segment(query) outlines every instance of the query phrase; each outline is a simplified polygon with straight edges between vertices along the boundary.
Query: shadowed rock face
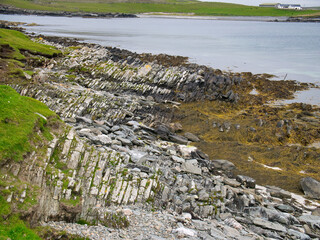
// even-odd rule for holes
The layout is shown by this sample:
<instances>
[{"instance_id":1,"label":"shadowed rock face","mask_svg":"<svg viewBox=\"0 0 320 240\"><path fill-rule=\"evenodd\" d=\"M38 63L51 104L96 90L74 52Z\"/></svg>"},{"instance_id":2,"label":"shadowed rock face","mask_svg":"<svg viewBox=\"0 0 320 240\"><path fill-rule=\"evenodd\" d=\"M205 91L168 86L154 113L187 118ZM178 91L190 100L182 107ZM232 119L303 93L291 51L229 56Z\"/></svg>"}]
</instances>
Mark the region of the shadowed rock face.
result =
<instances>
[{"instance_id":1,"label":"shadowed rock face","mask_svg":"<svg viewBox=\"0 0 320 240\"><path fill-rule=\"evenodd\" d=\"M21 166L8 166L8 171L12 171L16 177L21 175L31 184L40 186L39 204L26 216L34 222L45 221L48 226L96 239L105 236L109 239L120 239L125 236L130 237L148 236L152 239L187 237L195 239L246 239L250 238L309 239L308 235L317 236L318 228L314 221L299 217L306 215L309 210L317 207L317 203L312 202L307 206L292 194L278 188L257 186L253 179L239 175L238 180L231 178L235 166L227 160L209 161L208 156L189 144L191 140L199 140L193 136L181 136L173 131L169 126L172 109L179 107L178 100L190 101L208 98L234 101L238 99L231 89L243 80L240 75L218 73L214 70L201 67L187 66L166 67L154 62L146 63L138 58L123 58L105 48L89 45L66 48L61 44L54 43L66 54L60 58L49 60L43 68L37 69L32 84L13 86L20 94L33 97L45 103L68 124L44 148L44 157L37 152L27 158ZM91 227L74 224L75 221L81 220L103 224L116 212L123 212L131 222L132 226L117 233L103 226ZM57 222L64 219L67 223Z\"/></svg>"}]
</instances>

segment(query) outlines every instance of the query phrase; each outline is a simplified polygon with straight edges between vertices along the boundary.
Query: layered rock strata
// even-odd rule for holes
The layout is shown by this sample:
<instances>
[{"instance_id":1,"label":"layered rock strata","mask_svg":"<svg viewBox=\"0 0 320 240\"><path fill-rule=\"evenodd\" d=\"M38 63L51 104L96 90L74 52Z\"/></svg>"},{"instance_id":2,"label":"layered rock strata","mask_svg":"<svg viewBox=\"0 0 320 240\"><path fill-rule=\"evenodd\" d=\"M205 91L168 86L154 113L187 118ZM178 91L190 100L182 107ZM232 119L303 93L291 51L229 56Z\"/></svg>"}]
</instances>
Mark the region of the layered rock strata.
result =
<instances>
[{"instance_id":1,"label":"layered rock strata","mask_svg":"<svg viewBox=\"0 0 320 240\"><path fill-rule=\"evenodd\" d=\"M252 178L240 175L235 179L232 173L234 165L226 160L209 160L206 154L189 145L190 140L198 140L192 135L180 136L163 123L170 121L170 109L180 106L177 101L190 101L208 98L235 102L239 97L231 90L242 81L241 75L218 72L205 67L184 66L166 67L156 62L147 63L138 58L117 56L114 51L98 46L82 46L67 48L59 44L53 44L64 52L64 57L49 60L45 67L37 69L31 85L12 85L20 94L32 97L45 103L68 124L63 133L53 139L47 148L46 157L40 162L31 160L36 158L37 152L30 156L30 164L26 166L9 167L16 176L23 172L29 177L28 181L39 186L41 191L39 204L30 218L34 221L43 221L47 225L94 239L117 239L134 237L138 239L173 239L183 237L187 239L307 239L320 237L320 217L309 213L320 205L278 188L257 186ZM115 230L101 226L95 227L73 224L80 220L104 224L111 212L122 212L131 222L132 226L123 230ZM149 126L145 123L159 123ZM70 202L77 203L71 207Z\"/></svg>"}]
</instances>

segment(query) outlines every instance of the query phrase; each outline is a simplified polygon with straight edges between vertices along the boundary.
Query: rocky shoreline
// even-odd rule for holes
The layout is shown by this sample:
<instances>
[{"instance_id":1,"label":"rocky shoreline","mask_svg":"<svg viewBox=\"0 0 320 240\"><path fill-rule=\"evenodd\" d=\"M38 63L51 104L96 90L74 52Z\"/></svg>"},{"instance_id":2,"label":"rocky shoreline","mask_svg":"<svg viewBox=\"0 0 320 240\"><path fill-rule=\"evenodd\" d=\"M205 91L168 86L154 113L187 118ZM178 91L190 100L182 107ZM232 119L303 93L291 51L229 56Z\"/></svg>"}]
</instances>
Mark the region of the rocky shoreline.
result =
<instances>
[{"instance_id":1,"label":"rocky shoreline","mask_svg":"<svg viewBox=\"0 0 320 240\"><path fill-rule=\"evenodd\" d=\"M320 21L320 16L316 17L290 17L285 21L288 22L310 22L319 23Z\"/></svg>"},{"instance_id":2,"label":"rocky shoreline","mask_svg":"<svg viewBox=\"0 0 320 240\"><path fill-rule=\"evenodd\" d=\"M64 54L51 59L30 55L27 65L35 72L32 76L25 72L24 81L9 84L20 94L38 99L59 115L66 124L62 123L53 140L27 156L23 163L11 163L3 167L8 173L2 180L7 182L16 176L40 188L39 203L22 215L34 226L41 222L45 226L92 239L293 239L320 239L320 229L319 202L303 197L273 186L259 186L252 177L234 174L235 165L226 159L213 159L191 144L202 140L191 132L181 133L182 125L172 120L176 110L185 102L208 101L235 104L248 101L263 102L272 98L270 92L284 96L291 97L293 89L306 88L293 82L283 89L283 84L273 86L263 78L259 80L247 73L232 73L188 63L185 58L162 55L137 54L115 48L108 48L97 45L78 43L70 39L38 37L33 40L57 47ZM28 189L21 194L8 186L9 195L7 201L13 204L17 201L23 202L29 195ZM271 90L264 96L251 96L248 92L257 81L265 88L266 82Z\"/></svg>"},{"instance_id":3,"label":"rocky shoreline","mask_svg":"<svg viewBox=\"0 0 320 240\"><path fill-rule=\"evenodd\" d=\"M6 14L27 15L48 16L52 16L73 17L94 18L136 18L137 16L133 14L117 13L95 13L75 12L70 12L58 11L60 12L55 11L51 11L33 10L16 8L11 6L8 6L0 4L0 14Z\"/></svg>"}]
</instances>

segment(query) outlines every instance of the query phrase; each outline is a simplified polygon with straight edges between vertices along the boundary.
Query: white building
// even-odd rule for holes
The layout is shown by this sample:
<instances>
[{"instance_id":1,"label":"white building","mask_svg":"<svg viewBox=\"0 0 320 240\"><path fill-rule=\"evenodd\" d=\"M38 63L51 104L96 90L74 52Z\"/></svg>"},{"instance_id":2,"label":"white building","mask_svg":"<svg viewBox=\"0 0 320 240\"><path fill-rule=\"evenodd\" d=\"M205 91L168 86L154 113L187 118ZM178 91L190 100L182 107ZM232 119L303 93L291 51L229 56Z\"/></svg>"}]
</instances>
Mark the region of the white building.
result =
<instances>
[{"instance_id":1,"label":"white building","mask_svg":"<svg viewBox=\"0 0 320 240\"><path fill-rule=\"evenodd\" d=\"M289 4L273 3L264 3L259 5L261 7L273 7L279 9L285 9L298 10L302 10L302 8L300 4Z\"/></svg>"}]
</instances>

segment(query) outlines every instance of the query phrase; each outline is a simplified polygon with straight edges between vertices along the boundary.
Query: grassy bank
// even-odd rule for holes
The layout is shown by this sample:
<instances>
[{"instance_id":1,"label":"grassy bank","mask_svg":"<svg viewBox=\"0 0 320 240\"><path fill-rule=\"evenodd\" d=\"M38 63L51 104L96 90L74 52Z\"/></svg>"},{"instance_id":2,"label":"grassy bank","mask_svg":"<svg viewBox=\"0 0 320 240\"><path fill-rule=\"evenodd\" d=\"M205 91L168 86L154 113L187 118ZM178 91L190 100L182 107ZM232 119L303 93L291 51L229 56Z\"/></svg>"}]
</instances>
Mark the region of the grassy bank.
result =
<instances>
[{"instance_id":1,"label":"grassy bank","mask_svg":"<svg viewBox=\"0 0 320 240\"><path fill-rule=\"evenodd\" d=\"M31 165L40 167L42 158L46 158L48 141L53 139L53 134L56 135L61 131L61 123L57 115L53 112L44 104L32 98L21 96L12 88L5 84L12 84L15 82L32 84L31 79L25 78L24 73L32 73L25 68L33 70L31 62L36 60L38 64L49 59L43 56L53 56L60 52L50 46L36 43L20 32L6 29L0 29L0 75L1 83L6 85L0 85L0 240L29 240L52 239L85 240L84 238L68 234L45 227L34 225L30 227L29 220L39 199L40 188L35 184L30 184L28 175L29 173L26 168ZM19 174L12 174L12 166L18 166ZM31 155L34 150L35 155ZM29 161L38 161L32 163Z\"/></svg>"},{"instance_id":2,"label":"grassy bank","mask_svg":"<svg viewBox=\"0 0 320 240\"><path fill-rule=\"evenodd\" d=\"M19 218L17 214L12 214L12 212L10 204L6 202L6 200L0 194L0 239L25 240L39 240L41 239L34 231L27 227L25 223L21 220Z\"/></svg>"},{"instance_id":3,"label":"grassy bank","mask_svg":"<svg viewBox=\"0 0 320 240\"><path fill-rule=\"evenodd\" d=\"M45 105L33 99L21 96L11 88L5 85L0 85L0 165L4 162L12 160L21 161L24 154L31 150L29 142L37 129L39 129L49 138L51 138L45 126L47 122L46 117L56 116ZM1 83L8 84L24 81L28 83L27 77L34 73L25 69L27 63L32 58L38 58L37 54L44 56L52 56L60 52L50 46L48 46L34 42L22 33L17 31L6 29L0 29L0 71ZM26 51L27 55L29 60L26 59Z\"/></svg>"},{"instance_id":4,"label":"grassy bank","mask_svg":"<svg viewBox=\"0 0 320 240\"><path fill-rule=\"evenodd\" d=\"M21 96L9 86L0 85L0 137L0 164L4 161L11 160L22 161L25 153L31 150L29 141L33 139L34 132L38 129L50 140L50 135L46 127L47 121L45 117L55 116L55 114L49 110L46 105L36 100L26 97Z\"/></svg>"},{"instance_id":5,"label":"grassy bank","mask_svg":"<svg viewBox=\"0 0 320 240\"><path fill-rule=\"evenodd\" d=\"M4 83L6 84L16 82L22 80L26 80L26 76L34 74L25 64L29 61L38 61L39 63L44 60L43 57L52 57L61 53L51 46L48 46L31 41L27 36L22 33L18 31L6 29L0 29L0 83ZM25 59L27 54L29 60Z\"/></svg>"},{"instance_id":6,"label":"grassy bank","mask_svg":"<svg viewBox=\"0 0 320 240\"><path fill-rule=\"evenodd\" d=\"M203 16L205 15L210 16L294 16L308 14L313 14L320 11L310 10L299 11L291 10L284 10L272 8L264 8L235 4L211 2L183 1L177 1L173 0L171 1L141 2L136 1L134 2L129 1L127 2L116 1L112 2L106 0L104 1L93 0L89 1L77 0L59 0L55 1L39 0L0 0L0 4L6 4L20 8L29 9L55 11L68 11L73 12L77 11L86 12L93 12L132 13L136 14L141 13L155 12L178 13L193 14Z\"/></svg>"},{"instance_id":7,"label":"grassy bank","mask_svg":"<svg viewBox=\"0 0 320 240\"><path fill-rule=\"evenodd\" d=\"M33 54L39 54L47 56L52 56L59 53L60 52L50 46L48 46L31 41L27 36L20 32L13 30L4 29L0 29L0 46L5 45L9 45L12 50L11 51L7 51L7 55L2 57L10 58L18 60L22 60L26 58L25 57L21 52L21 51L25 51L29 52Z\"/></svg>"}]
</instances>

